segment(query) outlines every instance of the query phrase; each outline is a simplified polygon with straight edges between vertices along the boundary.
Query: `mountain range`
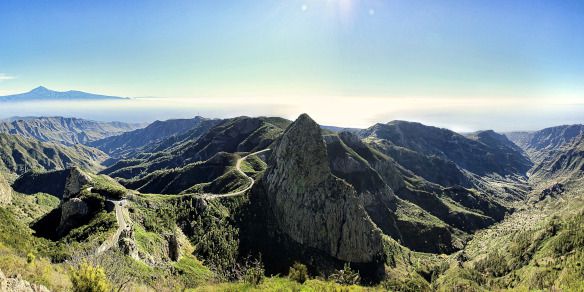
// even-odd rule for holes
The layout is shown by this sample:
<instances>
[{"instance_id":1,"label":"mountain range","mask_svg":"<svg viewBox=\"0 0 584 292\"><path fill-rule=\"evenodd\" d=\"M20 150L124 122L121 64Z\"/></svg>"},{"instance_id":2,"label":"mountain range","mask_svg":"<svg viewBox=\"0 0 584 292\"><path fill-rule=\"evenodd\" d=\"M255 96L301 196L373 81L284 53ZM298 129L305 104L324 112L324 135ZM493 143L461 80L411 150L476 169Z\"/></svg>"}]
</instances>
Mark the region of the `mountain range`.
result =
<instances>
[{"instance_id":1,"label":"mountain range","mask_svg":"<svg viewBox=\"0 0 584 292\"><path fill-rule=\"evenodd\" d=\"M5 133L34 139L45 142L57 142L67 145L84 144L137 129L142 127L142 124L132 124L120 122L100 122L75 118L55 117L28 117L24 118L14 117L0 123L0 133Z\"/></svg>"},{"instance_id":2,"label":"mountain range","mask_svg":"<svg viewBox=\"0 0 584 292\"><path fill-rule=\"evenodd\" d=\"M45 260L45 270L57 273L62 266L85 258L104 267L108 281L129 290L140 290L141 285L163 290L177 287L210 290L246 290L239 283L262 290L274 290L277 282L282 290L357 289L408 291L474 291L512 289L562 289L569 291L583 289L584 231L584 125L559 126L532 132L497 133L491 130L463 134L406 120L379 123L364 129L348 129L319 125L305 113L293 121L275 117L202 118L157 121L145 127L120 123L102 123L66 118L36 118L8 121L0 125L0 203L0 215L7 224L0 228L0 242L7 246L5 253L16 260L32 251ZM43 276L41 283L55 290L66 290L51 276ZM38 281L27 266L16 269L30 281ZM294 280L301 265L306 271L307 282ZM8 240L6 234L22 229L28 231ZM15 269L0 262L0 271ZM249 280L252 274L265 284Z\"/></svg>"},{"instance_id":3,"label":"mountain range","mask_svg":"<svg viewBox=\"0 0 584 292\"><path fill-rule=\"evenodd\" d=\"M24 93L2 96L0 96L0 102L13 102L36 101L54 101L58 100L63 101L72 101L77 100L81 101L98 100L118 100L127 99L129 98L95 94L72 90L63 92L51 90L41 86L35 88L28 92Z\"/></svg>"}]
</instances>

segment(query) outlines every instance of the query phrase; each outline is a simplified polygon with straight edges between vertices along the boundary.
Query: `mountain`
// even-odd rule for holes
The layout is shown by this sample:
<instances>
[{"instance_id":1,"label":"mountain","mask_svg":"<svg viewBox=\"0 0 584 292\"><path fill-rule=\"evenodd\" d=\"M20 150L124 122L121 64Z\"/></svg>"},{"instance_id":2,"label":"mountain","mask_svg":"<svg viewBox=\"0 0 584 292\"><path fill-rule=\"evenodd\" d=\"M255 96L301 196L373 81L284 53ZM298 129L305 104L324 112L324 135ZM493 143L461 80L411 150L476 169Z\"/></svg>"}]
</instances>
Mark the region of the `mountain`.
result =
<instances>
[{"instance_id":1,"label":"mountain","mask_svg":"<svg viewBox=\"0 0 584 292\"><path fill-rule=\"evenodd\" d=\"M470 139L464 136L449 130L426 126L422 124L402 121L394 121L386 124L377 124L360 132L360 136L364 138L386 140L396 146L406 148L427 156L433 156L454 162L460 168L479 175L497 174L501 176L512 175L525 175L532 165L518 149L514 149L506 142L506 138L501 136L493 138L495 132L486 132L478 136L477 140Z\"/></svg>"},{"instance_id":2,"label":"mountain","mask_svg":"<svg viewBox=\"0 0 584 292\"><path fill-rule=\"evenodd\" d=\"M119 122L99 122L75 118L53 117L29 117L27 118L12 118L11 121L0 122L0 133L4 133L21 136L27 138L33 138L45 142L58 142L66 145L87 144L92 141L115 135L136 129L141 127L141 124L131 124Z\"/></svg>"},{"instance_id":3,"label":"mountain","mask_svg":"<svg viewBox=\"0 0 584 292\"><path fill-rule=\"evenodd\" d=\"M559 146L537 150L530 149L535 156L539 158L539 163L534 166L531 171L531 175L530 179L536 182L544 182L551 179L560 182L584 176L584 135L579 135L563 143Z\"/></svg>"},{"instance_id":4,"label":"mountain","mask_svg":"<svg viewBox=\"0 0 584 292\"><path fill-rule=\"evenodd\" d=\"M254 191L254 196L259 196L265 205L265 214L267 222L275 222L269 225L264 234L278 234L276 238L262 240L276 246L264 251L267 255L272 255L277 246L295 246L297 251L287 250L286 253L302 255L307 259L312 254L320 255L324 261L348 261L373 266L375 271L384 260L381 232L375 225L367 213L355 188L334 175L329 165L326 146L322 138L319 125L306 115L302 115L290 125L272 147L272 153L268 159L268 169ZM321 267L327 264L319 263Z\"/></svg>"},{"instance_id":5,"label":"mountain","mask_svg":"<svg viewBox=\"0 0 584 292\"><path fill-rule=\"evenodd\" d=\"M75 118L55 117L27 117L25 118L12 118L8 121L0 122L0 133L6 133L14 135L18 135L27 138L33 138L45 142L58 142L66 145L87 144L90 142L116 135L142 127L142 124L131 124L119 122L99 122Z\"/></svg>"},{"instance_id":6,"label":"mountain","mask_svg":"<svg viewBox=\"0 0 584 292\"><path fill-rule=\"evenodd\" d=\"M41 142L37 140L25 138L17 135L0 134L0 171L4 171L10 173L19 175L29 171L44 171L60 169L64 169L73 166L78 166L84 169L96 171L102 169L101 163L109 157L106 154L97 149L81 145L66 146L61 144L49 142Z\"/></svg>"},{"instance_id":7,"label":"mountain","mask_svg":"<svg viewBox=\"0 0 584 292\"><path fill-rule=\"evenodd\" d=\"M339 291L417 291L582 290L584 250L584 139L577 127L565 126L505 136L490 130L461 135L448 130L399 120L357 131L330 131L304 114L293 122L281 118L243 117L221 120L194 119L157 122L149 127L96 141L103 149L116 156L101 175L93 174L108 154L84 145L69 146L2 134L0 155L22 163L2 165L13 187L0 180L0 203L2 191L11 193L11 201L0 206L0 243L5 261L0 261L0 270L18 274L31 283L43 283L59 292L71 286L67 277L58 277L65 267L75 271L80 260L90 257L89 264L103 267L108 282L131 291L146 286L162 290L195 288L204 291L276 290ZM57 160L73 154L85 168ZM35 168L17 177L14 170ZM41 267L44 271L40 280L35 274Z\"/></svg>"},{"instance_id":8,"label":"mountain","mask_svg":"<svg viewBox=\"0 0 584 292\"><path fill-rule=\"evenodd\" d=\"M131 131L118 135L91 142L90 145L99 149L107 153L113 157L130 157L140 152L149 152L154 151L158 147L164 147L160 145L163 141L167 144L172 145L180 141L176 139L195 139L220 122L220 120L211 120L200 117L196 117L192 119L179 119L163 121L156 121L144 128ZM179 137L188 132L188 137ZM174 139L168 139L174 136ZM171 142L164 140L170 140Z\"/></svg>"},{"instance_id":9,"label":"mountain","mask_svg":"<svg viewBox=\"0 0 584 292\"><path fill-rule=\"evenodd\" d=\"M61 100L70 101L79 100L83 101L92 100L122 100L128 98L95 94L87 93L73 90L64 92L54 91L41 86L40 86L26 93L16 94L12 95L0 96L0 102L13 102L36 101L50 101Z\"/></svg>"},{"instance_id":10,"label":"mountain","mask_svg":"<svg viewBox=\"0 0 584 292\"><path fill-rule=\"evenodd\" d=\"M102 173L118 178L132 179L136 180L156 171L182 167L194 163L207 160L221 152L233 153L238 152L251 152L261 150L268 146L281 135L289 121L278 118L267 118L263 117L257 118L240 117L221 121L216 125L208 130L195 127L192 132L187 132L182 135L170 137L157 144L152 153L142 153L131 158L119 161L105 169ZM129 183L131 181L123 181Z\"/></svg>"},{"instance_id":11,"label":"mountain","mask_svg":"<svg viewBox=\"0 0 584 292\"><path fill-rule=\"evenodd\" d=\"M564 125L560 126L552 127L532 132L514 132L506 134L511 140L525 151L534 162L538 163L555 151L561 148L565 145L572 143L576 140L581 138L584 134L584 125Z\"/></svg>"}]
</instances>

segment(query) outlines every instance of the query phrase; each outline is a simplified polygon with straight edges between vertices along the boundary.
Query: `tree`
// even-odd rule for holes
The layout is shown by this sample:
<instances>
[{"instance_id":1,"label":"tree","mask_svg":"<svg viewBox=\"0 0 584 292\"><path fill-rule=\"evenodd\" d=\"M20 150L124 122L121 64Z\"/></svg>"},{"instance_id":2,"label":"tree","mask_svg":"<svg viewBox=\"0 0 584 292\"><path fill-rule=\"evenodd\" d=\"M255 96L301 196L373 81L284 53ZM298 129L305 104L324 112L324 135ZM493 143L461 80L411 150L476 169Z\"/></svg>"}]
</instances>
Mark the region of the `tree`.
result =
<instances>
[{"instance_id":1,"label":"tree","mask_svg":"<svg viewBox=\"0 0 584 292\"><path fill-rule=\"evenodd\" d=\"M73 270L70 275L71 281L73 285L73 291L78 292L108 292L110 289L110 284L107 279L104 269L98 266L94 266L87 262L88 261L83 261L76 270Z\"/></svg>"}]
</instances>

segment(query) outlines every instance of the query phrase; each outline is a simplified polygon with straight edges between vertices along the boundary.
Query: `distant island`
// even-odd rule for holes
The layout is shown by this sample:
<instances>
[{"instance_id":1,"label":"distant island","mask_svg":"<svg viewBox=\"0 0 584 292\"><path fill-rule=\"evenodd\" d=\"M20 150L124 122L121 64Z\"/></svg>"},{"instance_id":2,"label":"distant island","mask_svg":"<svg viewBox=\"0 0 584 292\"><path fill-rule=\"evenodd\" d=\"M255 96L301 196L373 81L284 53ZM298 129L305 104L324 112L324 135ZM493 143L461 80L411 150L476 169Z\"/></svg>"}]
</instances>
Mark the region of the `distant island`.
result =
<instances>
[{"instance_id":1,"label":"distant island","mask_svg":"<svg viewBox=\"0 0 584 292\"><path fill-rule=\"evenodd\" d=\"M129 98L95 94L72 90L63 92L51 90L46 88L42 86L40 86L28 92L19 94L0 96L0 102L11 102L34 101L45 101L68 100L121 100Z\"/></svg>"}]
</instances>

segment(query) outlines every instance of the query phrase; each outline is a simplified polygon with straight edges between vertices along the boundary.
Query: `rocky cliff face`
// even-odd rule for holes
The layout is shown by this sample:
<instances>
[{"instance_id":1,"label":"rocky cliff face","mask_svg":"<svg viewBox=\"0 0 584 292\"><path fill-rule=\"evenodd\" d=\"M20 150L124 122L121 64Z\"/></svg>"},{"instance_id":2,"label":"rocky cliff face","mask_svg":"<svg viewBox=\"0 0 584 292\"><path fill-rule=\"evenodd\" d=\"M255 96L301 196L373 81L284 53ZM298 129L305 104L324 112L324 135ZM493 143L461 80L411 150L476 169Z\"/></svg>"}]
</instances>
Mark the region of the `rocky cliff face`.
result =
<instances>
[{"instance_id":1,"label":"rocky cliff face","mask_svg":"<svg viewBox=\"0 0 584 292\"><path fill-rule=\"evenodd\" d=\"M63 196L63 200L67 200L69 198L73 195L77 194L81 191L83 186L87 184L91 181L90 177L79 169L76 167L71 169L66 181Z\"/></svg>"},{"instance_id":2,"label":"rocky cliff face","mask_svg":"<svg viewBox=\"0 0 584 292\"><path fill-rule=\"evenodd\" d=\"M74 198L67 201L61 205L61 218L59 224L57 228L57 235L61 236L75 226L76 221L83 217L87 216L89 212L89 208L88 204L84 201L78 198Z\"/></svg>"},{"instance_id":3,"label":"rocky cliff face","mask_svg":"<svg viewBox=\"0 0 584 292\"><path fill-rule=\"evenodd\" d=\"M10 204L10 203L12 199L12 189L8 183L2 175L0 175L0 206Z\"/></svg>"},{"instance_id":4,"label":"rocky cliff face","mask_svg":"<svg viewBox=\"0 0 584 292\"><path fill-rule=\"evenodd\" d=\"M319 126L308 116L304 114L299 117L284 133L275 145L269 163L270 167L265 176L263 183L266 187L269 206L274 215L279 230L297 243L320 251L340 260L358 263L367 263L379 260L382 253L381 232L371 220L357 195L355 188L332 174L327 155L327 149L322 137Z\"/></svg>"}]
</instances>

